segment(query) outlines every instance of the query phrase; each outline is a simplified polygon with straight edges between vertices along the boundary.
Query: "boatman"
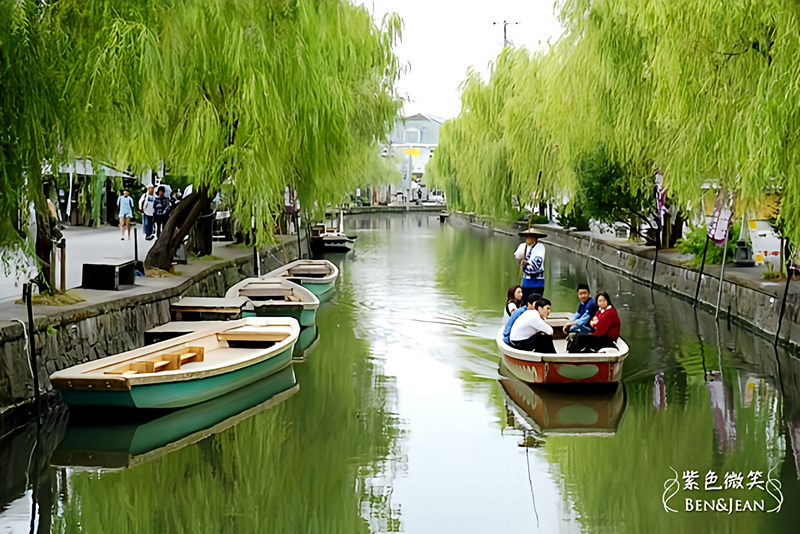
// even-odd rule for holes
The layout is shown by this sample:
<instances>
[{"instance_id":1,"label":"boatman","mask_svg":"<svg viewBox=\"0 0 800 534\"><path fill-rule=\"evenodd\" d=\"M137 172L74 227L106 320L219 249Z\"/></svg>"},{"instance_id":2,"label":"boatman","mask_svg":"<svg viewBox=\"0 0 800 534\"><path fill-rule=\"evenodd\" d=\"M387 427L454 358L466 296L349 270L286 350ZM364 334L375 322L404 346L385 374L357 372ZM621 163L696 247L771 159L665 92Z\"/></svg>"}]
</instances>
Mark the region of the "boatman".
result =
<instances>
[{"instance_id":1,"label":"boatman","mask_svg":"<svg viewBox=\"0 0 800 534\"><path fill-rule=\"evenodd\" d=\"M544 261L545 259L545 247L539 240L545 238L547 234L543 234L534 229L529 229L518 233L518 236L525 237L526 242L519 245L514 254L515 258L520 264L522 268L522 280L521 285L523 293L523 300L526 301L529 295L536 294L543 296L545 288Z\"/></svg>"}]
</instances>

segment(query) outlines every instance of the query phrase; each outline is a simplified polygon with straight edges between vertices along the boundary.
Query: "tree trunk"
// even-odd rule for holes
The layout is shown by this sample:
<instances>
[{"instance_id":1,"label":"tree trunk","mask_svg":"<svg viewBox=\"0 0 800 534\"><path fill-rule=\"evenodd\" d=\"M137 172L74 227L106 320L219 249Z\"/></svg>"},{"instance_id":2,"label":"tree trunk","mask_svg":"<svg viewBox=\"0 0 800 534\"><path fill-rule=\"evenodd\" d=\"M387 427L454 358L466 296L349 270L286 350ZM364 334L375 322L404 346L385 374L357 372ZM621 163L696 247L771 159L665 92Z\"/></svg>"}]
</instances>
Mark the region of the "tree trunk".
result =
<instances>
[{"instance_id":1,"label":"tree trunk","mask_svg":"<svg viewBox=\"0 0 800 534\"><path fill-rule=\"evenodd\" d=\"M685 223L685 219L682 211L678 211L674 221L671 225L670 229L670 233L668 241L668 248L674 248L678 239L682 238L683 227Z\"/></svg>"},{"instance_id":2,"label":"tree trunk","mask_svg":"<svg viewBox=\"0 0 800 534\"><path fill-rule=\"evenodd\" d=\"M35 280L40 293L44 294L50 290L49 283L50 278L52 245L51 232L51 215L47 205L41 174L41 160L33 154L27 170L28 192L28 200L34 204L37 230L35 238L35 250L38 261L38 267L39 273Z\"/></svg>"},{"instance_id":3,"label":"tree trunk","mask_svg":"<svg viewBox=\"0 0 800 534\"><path fill-rule=\"evenodd\" d=\"M204 213L199 217L190 233L190 244L192 252L200 256L207 256L212 254L213 240L213 216L214 212L207 208Z\"/></svg>"},{"instance_id":4,"label":"tree trunk","mask_svg":"<svg viewBox=\"0 0 800 534\"><path fill-rule=\"evenodd\" d=\"M207 192L203 190L199 190L183 199L170 216L162 232L148 253L144 263L146 269L157 268L167 271L171 269L173 259L177 250L202 213L207 209L210 202Z\"/></svg>"}]
</instances>

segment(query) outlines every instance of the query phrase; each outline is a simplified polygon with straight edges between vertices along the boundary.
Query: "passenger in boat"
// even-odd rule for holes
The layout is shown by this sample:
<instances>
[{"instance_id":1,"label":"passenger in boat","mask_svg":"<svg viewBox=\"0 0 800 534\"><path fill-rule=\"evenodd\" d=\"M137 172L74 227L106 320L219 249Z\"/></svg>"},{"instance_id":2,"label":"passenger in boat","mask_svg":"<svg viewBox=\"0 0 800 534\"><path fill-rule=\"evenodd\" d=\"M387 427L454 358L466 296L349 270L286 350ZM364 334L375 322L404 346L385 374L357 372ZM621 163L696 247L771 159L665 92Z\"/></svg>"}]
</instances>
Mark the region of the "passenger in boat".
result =
<instances>
[{"instance_id":1,"label":"passenger in boat","mask_svg":"<svg viewBox=\"0 0 800 534\"><path fill-rule=\"evenodd\" d=\"M572 353L587 352L597 352L603 348L616 348L615 342L619 338L620 328L620 320L616 310L613 306L609 294L605 292L601 292L597 295L596 300L598 307L598 311L591 320L589 324L594 332L587 334L578 334L569 346L567 351Z\"/></svg>"},{"instance_id":2,"label":"passenger in boat","mask_svg":"<svg viewBox=\"0 0 800 534\"><path fill-rule=\"evenodd\" d=\"M506 324L513 313L523 305L523 294L521 286L517 285L508 289L507 296L507 301L504 308L503 324Z\"/></svg>"},{"instance_id":3,"label":"passenger in boat","mask_svg":"<svg viewBox=\"0 0 800 534\"><path fill-rule=\"evenodd\" d=\"M590 290L588 285L582 283L577 285L577 292L580 303L576 312L571 321L564 325L563 330L564 334L573 333L592 333L589 324L599 308L590 295Z\"/></svg>"},{"instance_id":4,"label":"passenger in boat","mask_svg":"<svg viewBox=\"0 0 800 534\"><path fill-rule=\"evenodd\" d=\"M527 311L523 313L514 321L509 333L510 346L519 350L530 351L542 353L555 353L552 335L554 329L545 321L550 314L551 302L547 299L539 297L534 300L535 295L531 295L526 299Z\"/></svg>"},{"instance_id":5,"label":"passenger in boat","mask_svg":"<svg viewBox=\"0 0 800 534\"><path fill-rule=\"evenodd\" d=\"M547 236L533 229L530 229L525 231L519 232L518 236L525 237L526 242L520 244L514 253L515 258L521 265L523 274L521 285L523 292L524 298L532 294L544 295L545 286L544 262L545 258L545 247L539 240Z\"/></svg>"}]
</instances>

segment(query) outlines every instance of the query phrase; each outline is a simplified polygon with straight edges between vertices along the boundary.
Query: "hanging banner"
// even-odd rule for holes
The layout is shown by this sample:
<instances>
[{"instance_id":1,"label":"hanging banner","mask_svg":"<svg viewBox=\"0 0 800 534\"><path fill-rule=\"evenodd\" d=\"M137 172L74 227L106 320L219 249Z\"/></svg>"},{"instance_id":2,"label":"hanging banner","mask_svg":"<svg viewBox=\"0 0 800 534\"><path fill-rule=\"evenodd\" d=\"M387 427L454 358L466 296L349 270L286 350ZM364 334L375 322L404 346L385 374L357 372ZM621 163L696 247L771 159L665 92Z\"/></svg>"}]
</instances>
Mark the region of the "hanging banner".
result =
<instances>
[{"instance_id":1,"label":"hanging banner","mask_svg":"<svg viewBox=\"0 0 800 534\"><path fill-rule=\"evenodd\" d=\"M724 246L727 241L730 228L733 216L734 199L731 198L726 208L724 200L725 194L721 188L717 194L717 198L714 210L712 214L712 221L708 229L708 238L718 246Z\"/></svg>"},{"instance_id":2,"label":"hanging banner","mask_svg":"<svg viewBox=\"0 0 800 534\"><path fill-rule=\"evenodd\" d=\"M401 178L400 189L405 190L411 188L412 174L413 165L411 156L407 154L403 156L401 167Z\"/></svg>"},{"instance_id":3,"label":"hanging banner","mask_svg":"<svg viewBox=\"0 0 800 534\"><path fill-rule=\"evenodd\" d=\"M658 219L659 228L663 228L664 224L664 216L667 211L665 204L666 200L666 191L663 186L663 174L660 169L656 169L655 175L656 189L656 195Z\"/></svg>"}]
</instances>

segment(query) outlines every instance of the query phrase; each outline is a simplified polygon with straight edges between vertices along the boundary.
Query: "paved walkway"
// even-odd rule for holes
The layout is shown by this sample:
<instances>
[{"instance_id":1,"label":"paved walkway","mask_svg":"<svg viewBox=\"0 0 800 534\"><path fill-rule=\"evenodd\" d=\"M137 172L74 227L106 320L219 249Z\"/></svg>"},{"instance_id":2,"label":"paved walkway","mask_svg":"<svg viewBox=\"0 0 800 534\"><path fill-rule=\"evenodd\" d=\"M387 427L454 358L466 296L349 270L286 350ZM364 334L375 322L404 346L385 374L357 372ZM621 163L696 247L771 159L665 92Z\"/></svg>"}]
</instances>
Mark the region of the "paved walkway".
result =
<instances>
[{"instance_id":1,"label":"paved walkway","mask_svg":"<svg viewBox=\"0 0 800 534\"><path fill-rule=\"evenodd\" d=\"M83 264L101 261L106 258L111 258L127 260L134 259L134 240L120 240L120 231L113 227L103 227L95 229L81 227L64 230L64 236L67 240L67 287L86 300L73 306L34 306L34 315L38 317L53 315L75 308L117 300L127 297L159 291L166 288L177 286L215 263L221 263L241 257L252 255L252 249L228 247L229 243L214 243L213 254L223 260L209 261L191 261L186 265L178 265L175 270L179 272L178 276L163 278L136 277L134 286L125 286L121 291L106 291L79 289ZM11 319L27 319L25 307L14 302L22 295L22 286L27 280L26 274L22 273L19 280L9 277L0 278L0 327L6 326ZM139 259L143 260L153 243L139 238ZM296 242L297 235L276 237L280 243ZM283 252L279 249L266 252L274 255L284 263Z\"/></svg>"},{"instance_id":2,"label":"paved walkway","mask_svg":"<svg viewBox=\"0 0 800 534\"><path fill-rule=\"evenodd\" d=\"M739 267L729 262L725 268L725 281L757 289L765 293L782 298L787 280L769 281L763 279L763 274L766 270L766 266ZM655 248L630 241L626 238L618 238L613 233L594 230L581 232L574 231L570 233L591 237L595 240L604 242L616 247L629 250L638 255L653 258ZM697 270L700 268L689 263L693 256L689 254L683 254L674 249L659 250L658 263L666 263ZM707 265L704 269L704 275L712 275L718 279L722 265ZM800 282L795 280L790 283L790 293L800 293ZM550 225L536 225L543 228L550 227L563 231L561 227ZM710 243L709 247L716 246Z\"/></svg>"}]
</instances>

